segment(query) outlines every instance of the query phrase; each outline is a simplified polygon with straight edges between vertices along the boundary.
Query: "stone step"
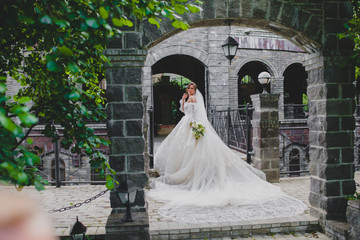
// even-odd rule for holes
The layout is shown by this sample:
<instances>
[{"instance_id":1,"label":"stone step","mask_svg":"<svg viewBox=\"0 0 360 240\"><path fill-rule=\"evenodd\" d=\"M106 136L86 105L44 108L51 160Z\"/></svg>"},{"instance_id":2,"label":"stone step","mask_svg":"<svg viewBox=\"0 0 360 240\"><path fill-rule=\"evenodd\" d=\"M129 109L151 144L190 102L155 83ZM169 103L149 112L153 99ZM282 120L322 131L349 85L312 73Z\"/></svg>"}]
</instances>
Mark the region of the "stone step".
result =
<instances>
[{"instance_id":1,"label":"stone step","mask_svg":"<svg viewBox=\"0 0 360 240\"><path fill-rule=\"evenodd\" d=\"M152 240L184 239L215 239L227 237L231 238L246 237L253 235L263 234L274 235L272 234L290 233L316 232L320 230L318 219L315 218L307 214L303 214L292 218L281 218L262 220L238 222L214 223L207 223L195 224L171 222L155 224L150 224L149 232Z\"/></svg>"}]
</instances>

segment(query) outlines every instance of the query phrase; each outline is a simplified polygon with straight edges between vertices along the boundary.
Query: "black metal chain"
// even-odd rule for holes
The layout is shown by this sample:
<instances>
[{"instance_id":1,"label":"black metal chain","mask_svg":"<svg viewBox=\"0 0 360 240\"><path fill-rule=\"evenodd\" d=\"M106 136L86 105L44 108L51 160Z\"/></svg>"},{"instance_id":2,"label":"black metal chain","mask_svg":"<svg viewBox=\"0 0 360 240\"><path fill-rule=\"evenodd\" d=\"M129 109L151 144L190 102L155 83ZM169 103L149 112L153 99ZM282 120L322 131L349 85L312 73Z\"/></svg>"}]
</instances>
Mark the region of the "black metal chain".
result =
<instances>
[{"instance_id":1,"label":"black metal chain","mask_svg":"<svg viewBox=\"0 0 360 240\"><path fill-rule=\"evenodd\" d=\"M84 204L90 203L92 201L98 198L103 195L110 190L108 189L105 190L90 198L80 203L77 203L67 207L63 207L58 209L49 210L49 213L62 212L75 208L77 208L83 205Z\"/></svg>"}]
</instances>

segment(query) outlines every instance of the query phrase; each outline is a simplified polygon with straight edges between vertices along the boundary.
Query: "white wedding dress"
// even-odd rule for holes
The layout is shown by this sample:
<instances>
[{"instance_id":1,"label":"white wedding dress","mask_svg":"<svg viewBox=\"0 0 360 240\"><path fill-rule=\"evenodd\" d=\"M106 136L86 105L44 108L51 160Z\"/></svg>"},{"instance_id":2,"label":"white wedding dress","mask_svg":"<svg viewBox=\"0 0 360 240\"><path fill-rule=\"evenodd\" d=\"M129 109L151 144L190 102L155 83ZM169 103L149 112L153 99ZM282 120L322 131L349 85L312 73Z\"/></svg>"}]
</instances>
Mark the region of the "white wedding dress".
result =
<instances>
[{"instance_id":1,"label":"white wedding dress","mask_svg":"<svg viewBox=\"0 0 360 240\"><path fill-rule=\"evenodd\" d=\"M200 92L196 91L196 103L184 103L184 110L185 115L159 147L155 155L155 168L161 176L151 184L152 188L147 196L164 204L158 211L162 217L173 221L193 223L216 222L225 222L286 217L290 217L303 213L308 207L300 201L283 193L280 188L265 181L265 174L249 165L223 143L216 133L207 118L202 96ZM191 121L201 122L206 128L206 133L196 141L190 125Z\"/></svg>"}]
</instances>

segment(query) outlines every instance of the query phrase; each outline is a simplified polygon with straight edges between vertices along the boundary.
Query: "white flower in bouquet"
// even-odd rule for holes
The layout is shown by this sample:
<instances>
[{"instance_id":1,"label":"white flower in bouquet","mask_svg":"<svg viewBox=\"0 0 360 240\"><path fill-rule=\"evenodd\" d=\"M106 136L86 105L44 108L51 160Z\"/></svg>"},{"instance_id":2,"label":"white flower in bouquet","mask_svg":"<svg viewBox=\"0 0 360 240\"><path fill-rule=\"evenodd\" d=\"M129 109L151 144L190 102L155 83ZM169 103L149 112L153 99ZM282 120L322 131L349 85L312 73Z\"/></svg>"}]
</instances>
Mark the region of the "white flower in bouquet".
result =
<instances>
[{"instance_id":1,"label":"white flower in bouquet","mask_svg":"<svg viewBox=\"0 0 360 240\"><path fill-rule=\"evenodd\" d=\"M204 136L205 130L205 128L201 122L199 122L193 121L195 122L190 122L190 126L192 127L192 132L196 139L197 140L202 136Z\"/></svg>"}]
</instances>

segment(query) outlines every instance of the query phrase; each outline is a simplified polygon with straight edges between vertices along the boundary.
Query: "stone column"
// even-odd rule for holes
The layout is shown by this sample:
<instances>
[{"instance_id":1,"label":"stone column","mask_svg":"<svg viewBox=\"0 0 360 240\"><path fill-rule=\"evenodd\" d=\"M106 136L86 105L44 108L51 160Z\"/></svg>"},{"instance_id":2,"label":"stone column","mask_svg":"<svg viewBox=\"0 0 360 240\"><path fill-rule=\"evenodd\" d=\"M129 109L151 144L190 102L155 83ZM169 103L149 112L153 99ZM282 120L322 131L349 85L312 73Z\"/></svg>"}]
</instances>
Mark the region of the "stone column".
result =
<instances>
[{"instance_id":1,"label":"stone column","mask_svg":"<svg viewBox=\"0 0 360 240\"><path fill-rule=\"evenodd\" d=\"M309 114L308 122L309 128L309 136L310 148L309 152L311 161L310 163L311 185L309 200L311 205L310 213L319 219L322 226L325 227L326 220L332 220L345 221L345 214L347 205L347 201L344 197L349 194L353 194L355 190L354 175L355 170L353 165L354 157L353 143L354 139L354 96L355 90L352 83L353 73L350 62L350 57L344 56L331 57L318 54L313 54L304 62L309 76L308 80Z\"/></svg>"},{"instance_id":2,"label":"stone column","mask_svg":"<svg viewBox=\"0 0 360 240\"><path fill-rule=\"evenodd\" d=\"M283 120L284 118L284 77L282 76L276 76L271 78L271 93L280 95L279 100L279 120Z\"/></svg>"},{"instance_id":3,"label":"stone column","mask_svg":"<svg viewBox=\"0 0 360 240\"><path fill-rule=\"evenodd\" d=\"M311 54L305 61L305 68L308 73L308 86L307 90L309 101L309 116L308 120L310 149L309 153L311 161L310 165L311 183L309 200L311 205L310 214L320 219L320 224L327 230L331 228L333 222L346 221L346 214L347 200L343 197L355 193L354 170L354 132L354 103L355 89L352 83L354 79L354 69L352 65L353 44L350 40L337 38L336 34L345 31L344 25L352 16L352 8L350 2L338 1L333 1L332 5L324 4L324 27L321 36L321 42L322 46L318 53Z\"/></svg>"},{"instance_id":4,"label":"stone column","mask_svg":"<svg viewBox=\"0 0 360 240\"><path fill-rule=\"evenodd\" d=\"M106 226L106 239L149 239L148 230L149 226L147 213L145 207L144 188L148 181L148 178L144 170L144 150L145 144L142 130L144 109L143 109L141 77L143 67L147 51L143 50L130 49L126 50L122 49L109 49L105 52L110 58L111 63L106 72L106 77L108 85L107 94L108 103L107 108L108 122L107 127L108 131L108 135L111 141L111 152L109 158L110 166L117 172L116 177L119 182L124 179L125 175L139 187L139 190L135 201L135 205L131 207L133 218L136 222L128 223L124 223L120 220L124 214L126 208L121 202L116 191L117 185L110 195L111 205L113 209Z\"/></svg>"},{"instance_id":5,"label":"stone column","mask_svg":"<svg viewBox=\"0 0 360 240\"><path fill-rule=\"evenodd\" d=\"M266 175L267 181L272 182L279 182L279 133L278 108L279 94L258 94L250 96L254 107L252 124L253 128L253 142L252 142L254 153L253 162L255 167L263 171Z\"/></svg>"}]
</instances>

